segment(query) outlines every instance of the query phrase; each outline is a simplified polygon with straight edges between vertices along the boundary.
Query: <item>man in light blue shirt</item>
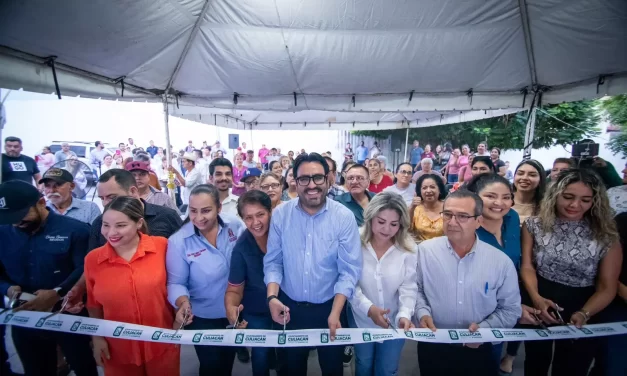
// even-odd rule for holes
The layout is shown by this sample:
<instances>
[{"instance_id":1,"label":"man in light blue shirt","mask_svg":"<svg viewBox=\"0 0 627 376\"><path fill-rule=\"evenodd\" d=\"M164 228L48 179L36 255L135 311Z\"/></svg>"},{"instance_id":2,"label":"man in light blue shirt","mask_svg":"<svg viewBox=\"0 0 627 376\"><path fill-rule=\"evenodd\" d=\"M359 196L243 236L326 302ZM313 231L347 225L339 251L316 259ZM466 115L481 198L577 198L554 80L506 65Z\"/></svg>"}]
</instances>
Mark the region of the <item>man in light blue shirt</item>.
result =
<instances>
[{"instance_id":1,"label":"man in light blue shirt","mask_svg":"<svg viewBox=\"0 0 627 376\"><path fill-rule=\"evenodd\" d=\"M73 218L90 225L101 213L99 207L93 202L79 199L72 196L72 193L75 187L74 179L71 173L65 169L51 168L44 173L43 177L38 183L44 185L44 193L47 200L46 204L47 208L57 214Z\"/></svg>"},{"instance_id":2,"label":"man in light blue shirt","mask_svg":"<svg viewBox=\"0 0 627 376\"><path fill-rule=\"evenodd\" d=\"M424 152L423 147L422 149L419 145L419 141L414 139L413 143L413 147L410 154L410 163L412 167L412 170L415 170L417 165L420 163L422 155Z\"/></svg>"},{"instance_id":3,"label":"man in light blue shirt","mask_svg":"<svg viewBox=\"0 0 627 376\"><path fill-rule=\"evenodd\" d=\"M267 286L268 303L273 320L281 325L286 324L288 330L329 328L330 333L322 335L323 340L336 340L336 329L341 328L340 319L346 301L351 298L361 274L362 258L358 229L352 213L340 203L326 199L329 187L327 177L329 169L325 159L317 153L299 155L294 164L294 175L297 185L298 199L285 202L273 212L270 228L266 255L264 259L264 280ZM343 346L326 346L317 348L322 374L342 376L343 372L342 360ZM308 349L299 347L285 348L285 361L286 375L307 375ZM340 336L339 340L345 340L344 336Z\"/></svg>"},{"instance_id":4,"label":"man in light blue shirt","mask_svg":"<svg viewBox=\"0 0 627 376\"><path fill-rule=\"evenodd\" d=\"M363 165L368 156L368 152L369 152L368 148L364 146L364 141L361 141L360 146L357 147L355 151L356 152L357 160L358 163Z\"/></svg>"}]
</instances>

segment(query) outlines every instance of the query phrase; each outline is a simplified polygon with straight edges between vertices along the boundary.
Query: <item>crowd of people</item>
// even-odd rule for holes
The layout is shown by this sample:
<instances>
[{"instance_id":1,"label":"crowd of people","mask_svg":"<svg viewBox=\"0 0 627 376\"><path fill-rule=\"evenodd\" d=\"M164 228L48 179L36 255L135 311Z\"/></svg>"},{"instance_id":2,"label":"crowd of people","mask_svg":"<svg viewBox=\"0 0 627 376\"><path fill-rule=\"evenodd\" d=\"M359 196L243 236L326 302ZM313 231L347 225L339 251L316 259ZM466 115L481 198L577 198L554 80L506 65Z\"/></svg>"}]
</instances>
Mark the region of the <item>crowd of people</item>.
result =
<instances>
[{"instance_id":1,"label":"crowd of people","mask_svg":"<svg viewBox=\"0 0 627 376\"><path fill-rule=\"evenodd\" d=\"M57 311L62 305L69 314L171 329L328 329L332 342L339 328L440 328L477 330L481 328L545 328L560 324L579 328L586 324L627 320L627 164L621 180L612 165L598 157L588 161L558 158L549 171L532 158L519 163L510 177L507 163L500 160L500 150L481 142L474 153L468 145L435 147L414 141L409 160L390 167L378 146L346 147L340 167L329 153L287 152L264 146L256 153L244 144L231 156L217 143L196 148L192 141L169 161L160 147L121 143L114 157L97 147L91 157L97 180L97 193L105 210L73 194L75 182L70 171L52 166L42 173L33 159L22 154L22 140L9 136L5 141L0 189L0 276L0 292L12 298L24 293L33 295L14 310ZM57 346L76 376L97 375L96 365L102 366L106 375L179 375L180 348L175 345L12 327L12 338L27 375L56 375L58 365ZM524 375L627 375L627 335L566 340L525 342ZM511 375L521 342L456 344L418 342L417 357L421 375ZM376 343L317 347L318 359L323 375L343 375L343 365L354 357L356 375L397 375L404 339ZM252 374L306 375L309 347L254 347L251 352ZM247 348L195 345L202 375L231 375L235 357L247 362ZM4 349L0 349L2 374L10 375ZM72 161L72 155L63 149L53 158Z\"/></svg>"}]
</instances>

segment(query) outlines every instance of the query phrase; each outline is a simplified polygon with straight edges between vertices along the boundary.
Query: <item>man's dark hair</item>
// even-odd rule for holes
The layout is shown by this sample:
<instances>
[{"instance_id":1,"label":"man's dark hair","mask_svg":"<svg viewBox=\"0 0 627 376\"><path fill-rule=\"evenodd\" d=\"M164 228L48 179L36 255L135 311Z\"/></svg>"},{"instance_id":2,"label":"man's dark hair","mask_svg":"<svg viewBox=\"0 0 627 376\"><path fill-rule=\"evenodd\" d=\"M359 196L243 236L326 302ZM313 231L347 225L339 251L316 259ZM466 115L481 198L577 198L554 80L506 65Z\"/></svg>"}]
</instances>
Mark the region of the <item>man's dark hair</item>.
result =
<instances>
[{"instance_id":1,"label":"man's dark hair","mask_svg":"<svg viewBox=\"0 0 627 376\"><path fill-rule=\"evenodd\" d=\"M18 143L22 144L22 140L20 138L12 136L10 136L5 138L5 143L10 142L20 142Z\"/></svg>"},{"instance_id":2,"label":"man's dark hair","mask_svg":"<svg viewBox=\"0 0 627 376\"><path fill-rule=\"evenodd\" d=\"M202 151L198 149L194 149L193 152L196 154L197 158L203 158L203 156Z\"/></svg>"},{"instance_id":3,"label":"man's dark hair","mask_svg":"<svg viewBox=\"0 0 627 376\"><path fill-rule=\"evenodd\" d=\"M243 210L246 205L252 205L256 204L260 205L270 213L272 212L272 205L270 197L264 192L259 190L252 190L246 192L238 198L237 211L239 216L243 219Z\"/></svg>"},{"instance_id":4,"label":"man's dark hair","mask_svg":"<svg viewBox=\"0 0 627 376\"><path fill-rule=\"evenodd\" d=\"M101 175L98 180L99 183L105 183L113 178L114 180L123 190L128 191L133 187L137 187L135 179L131 172L121 169L115 168L117 169L111 169Z\"/></svg>"},{"instance_id":5,"label":"man's dark hair","mask_svg":"<svg viewBox=\"0 0 627 376\"><path fill-rule=\"evenodd\" d=\"M211 176L213 176L216 167L219 166L225 166L230 168L232 174L233 170L232 164L228 159L224 158L215 158L209 165L209 171Z\"/></svg>"},{"instance_id":6,"label":"man's dark hair","mask_svg":"<svg viewBox=\"0 0 627 376\"><path fill-rule=\"evenodd\" d=\"M294 179L298 178L298 170L301 164L309 162L314 163L318 163L322 166L324 171L324 175L328 175L329 171L329 167L327 163L324 158L318 153L313 152L311 153L301 153L295 160L293 167L293 171Z\"/></svg>"},{"instance_id":7,"label":"man's dark hair","mask_svg":"<svg viewBox=\"0 0 627 376\"><path fill-rule=\"evenodd\" d=\"M96 141L95 144L96 148L97 147L102 143L100 141Z\"/></svg>"},{"instance_id":8,"label":"man's dark hair","mask_svg":"<svg viewBox=\"0 0 627 376\"><path fill-rule=\"evenodd\" d=\"M561 157L560 158L556 158L553 163L554 166L557 163L562 163L567 164L571 167L569 168L575 168L575 161L572 160L574 159Z\"/></svg>"},{"instance_id":9,"label":"man's dark hair","mask_svg":"<svg viewBox=\"0 0 627 376\"><path fill-rule=\"evenodd\" d=\"M464 188L461 188L456 191L451 193L446 197L445 201L451 199L458 199L469 198L473 199L475 203L474 214L476 216L482 215L483 209L483 202L481 198L475 193L468 190Z\"/></svg>"},{"instance_id":10,"label":"man's dark hair","mask_svg":"<svg viewBox=\"0 0 627 376\"><path fill-rule=\"evenodd\" d=\"M329 157L324 157L327 162L333 167L329 169L331 170L329 171L336 172L337 172L337 166L336 161Z\"/></svg>"},{"instance_id":11,"label":"man's dark hair","mask_svg":"<svg viewBox=\"0 0 627 376\"><path fill-rule=\"evenodd\" d=\"M120 146L125 147L126 145L126 144L122 142L117 145Z\"/></svg>"},{"instance_id":12,"label":"man's dark hair","mask_svg":"<svg viewBox=\"0 0 627 376\"><path fill-rule=\"evenodd\" d=\"M363 165L355 163L346 169L346 173L347 173L351 170L356 169L361 169L366 172L366 176L370 177L369 176L369 169Z\"/></svg>"},{"instance_id":13,"label":"man's dark hair","mask_svg":"<svg viewBox=\"0 0 627 376\"><path fill-rule=\"evenodd\" d=\"M252 150L247 150L247 152L245 153L250 154L254 154L254 151Z\"/></svg>"},{"instance_id":14,"label":"man's dark hair","mask_svg":"<svg viewBox=\"0 0 627 376\"><path fill-rule=\"evenodd\" d=\"M424 174L419 177L416 183L415 189L416 196L424 200L421 194L421 187L425 179L432 179L436 184L438 188L439 192L438 200L444 200L447 196L447 191L443 182L441 175L437 174L433 174L429 173L430 174Z\"/></svg>"},{"instance_id":15,"label":"man's dark hair","mask_svg":"<svg viewBox=\"0 0 627 376\"><path fill-rule=\"evenodd\" d=\"M278 151L277 148L273 148L275 147L271 148L271 151Z\"/></svg>"}]
</instances>

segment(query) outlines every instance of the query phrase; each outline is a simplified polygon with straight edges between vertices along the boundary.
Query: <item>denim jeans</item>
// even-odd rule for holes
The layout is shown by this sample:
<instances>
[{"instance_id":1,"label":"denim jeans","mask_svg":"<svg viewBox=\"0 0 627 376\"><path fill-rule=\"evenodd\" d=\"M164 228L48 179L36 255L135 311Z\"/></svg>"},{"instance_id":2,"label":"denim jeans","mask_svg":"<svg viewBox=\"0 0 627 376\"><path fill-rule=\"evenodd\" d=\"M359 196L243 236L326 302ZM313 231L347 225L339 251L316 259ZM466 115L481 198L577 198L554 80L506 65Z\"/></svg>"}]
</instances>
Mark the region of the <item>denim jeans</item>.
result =
<instances>
[{"instance_id":1,"label":"denim jeans","mask_svg":"<svg viewBox=\"0 0 627 376\"><path fill-rule=\"evenodd\" d=\"M270 371L270 364L271 358L276 357L275 348L271 347L252 347L251 352L251 359L253 376L268 376ZM244 320L248 322L247 329L267 329L269 330L273 328L273 322L271 316L267 315L265 316L261 315L247 314L243 313L242 316Z\"/></svg>"},{"instance_id":2,"label":"denim jeans","mask_svg":"<svg viewBox=\"0 0 627 376\"><path fill-rule=\"evenodd\" d=\"M405 343L405 339L396 339L379 342L360 344L354 345L355 361L355 376L393 376L398 374L398 368L403 347ZM347 310L348 318L348 323L351 328L357 328L352 312L352 310L349 306ZM377 326L373 322L373 327Z\"/></svg>"},{"instance_id":3,"label":"denim jeans","mask_svg":"<svg viewBox=\"0 0 627 376\"><path fill-rule=\"evenodd\" d=\"M447 183L449 184L453 184L457 182L458 182L458 174L448 174L447 177Z\"/></svg>"}]
</instances>

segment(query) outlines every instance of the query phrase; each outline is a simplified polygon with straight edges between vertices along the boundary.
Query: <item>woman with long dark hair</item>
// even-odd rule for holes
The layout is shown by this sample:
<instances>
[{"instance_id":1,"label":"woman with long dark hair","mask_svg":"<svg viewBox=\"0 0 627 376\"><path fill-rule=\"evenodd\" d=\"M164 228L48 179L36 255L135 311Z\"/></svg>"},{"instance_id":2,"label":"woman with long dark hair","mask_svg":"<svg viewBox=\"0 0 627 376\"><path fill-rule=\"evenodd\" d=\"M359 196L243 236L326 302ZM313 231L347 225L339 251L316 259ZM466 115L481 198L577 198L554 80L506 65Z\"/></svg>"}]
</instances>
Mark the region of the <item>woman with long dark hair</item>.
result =
<instances>
[{"instance_id":1,"label":"woman with long dark hair","mask_svg":"<svg viewBox=\"0 0 627 376\"><path fill-rule=\"evenodd\" d=\"M522 260L521 275L527 294L523 294L523 303L531 305L541 312L539 316L548 325L563 325L559 318L564 317L565 322L578 328L588 323L594 323L597 314L607 307L616 296L622 256L617 229L612 217L605 186L597 174L587 169L568 169L559 174L556 182L551 185L543 201L538 215L529 217L523 225L522 238ZM587 375L599 341L594 338L581 338L576 340L536 341L525 342L525 376L546 375L551 366L553 375Z\"/></svg>"},{"instance_id":2,"label":"woman with long dark hair","mask_svg":"<svg viewBox=\"0 0 627 376\"><path fill-rule=\"evenodd\" d=\"M521 220L521 225L529 216L538 215L540 208L540 204L543 198L546 185L546 177L544 167L537 160L527 160L520 163L517 167L514 174L514 204L513 209L517 211Z\"/></svg>"},{"instance_id":3,"label":"woman with long dark hair","mask_svg":"<svg viewBox=\"0 0 627 376\"><path fill-rule=\"evenodd\" d=\"M238 218L221 214L221 204L216 186L203 184L195 187L190 193L188 216L182 228L169 238L166 261L168 277L168 300L176 307L175 326L193 330L224 329L230 324L226 317L224 302L224 291L226 291L232 251L245 226ZM212 346L196 345L195 349L200 363L199 375L217 375L222 376L231 375L236 348L228 346Z\"/></svg>"},{"instance_id":4,"label":"woman with long dark hair","mask_svg":"<svg viewBox=\"0 0 627 376\"><path fill-rule=\"evenodd\" d=\"M168 304L166 286L166 263L167 238L146 235L147 230L144 218L144 207L139 200L131 197L121 196L112 200L104 209L101 232L107 242L104 246L93 250L85 258L84 270L87 287L87 307L90 317L169 329L174 321L173 308ZM104 368L105 376L116 375L124 376L131 375L179 375L180 351L175 345L141 341L132 341L125 339L123 331L118 338L93 337L93 352L97 363Z\"/></svg>"}]
</instances>

